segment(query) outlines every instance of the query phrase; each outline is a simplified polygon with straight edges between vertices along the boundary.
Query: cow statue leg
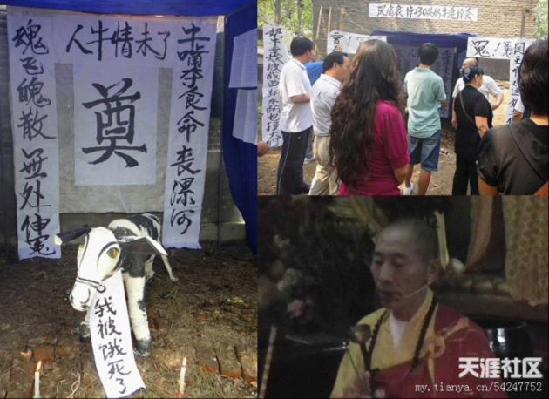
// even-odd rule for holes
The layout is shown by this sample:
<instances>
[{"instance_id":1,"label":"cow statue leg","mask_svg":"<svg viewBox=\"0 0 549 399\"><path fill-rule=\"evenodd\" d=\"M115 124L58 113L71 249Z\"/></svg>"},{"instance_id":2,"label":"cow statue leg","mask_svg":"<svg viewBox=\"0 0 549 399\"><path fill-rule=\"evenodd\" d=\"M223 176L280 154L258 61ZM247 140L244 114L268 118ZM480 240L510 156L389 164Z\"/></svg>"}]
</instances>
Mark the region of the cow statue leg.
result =
<instances>
[{"instance_id":1,"label":"cow statue leg","mask_svg":"<svg viewBox=\"0 0 549 399\"><path fill-rule=\"evenodd\" d=\"M150 354L152 341L148 325L145 300L146 276L137 277L133 277L127 273L123 274L127 294L128 306L132 329L134 335L136 340L136 346L134 350L134 353L140 356L149 356Z\"/></svg>"},{"instance_id":2,"label":"cow statue leg","mask_svg":"<svg viewBox=\"0 0 549 399\"><path fill-rule=\"evenodd\" d=\"M162 254L160 255L168 273L171 281L175 282L179 280L178 278L174 276L172 268L168 260L168 259L167 255Z\"/></svg>"},{"instance_id":3,"label":"cow statue leg","mask_svg":"<svg viewBox=\"0 0 549 399\"><path fill-rule=\"evenodd\" d=\"M145 273L146 281L148 282L154 275L155 274L153 270L153 264L155 256L153 254L150 258L145 261Z\"/></svg>"},{"instance_id":4,"label":"cow statue leg","mask_svg":"<svg viewBox=\"0 0 549 399\"><path fill-rule=\"evenodd\" d=\"M84 320L80 322L79 329L79 338L81 342L85 342L89 341L91 337L91 333L89 325L90 315L90 313L92 309L91 305L86 312Z\"/></svg>"}]
</instances>

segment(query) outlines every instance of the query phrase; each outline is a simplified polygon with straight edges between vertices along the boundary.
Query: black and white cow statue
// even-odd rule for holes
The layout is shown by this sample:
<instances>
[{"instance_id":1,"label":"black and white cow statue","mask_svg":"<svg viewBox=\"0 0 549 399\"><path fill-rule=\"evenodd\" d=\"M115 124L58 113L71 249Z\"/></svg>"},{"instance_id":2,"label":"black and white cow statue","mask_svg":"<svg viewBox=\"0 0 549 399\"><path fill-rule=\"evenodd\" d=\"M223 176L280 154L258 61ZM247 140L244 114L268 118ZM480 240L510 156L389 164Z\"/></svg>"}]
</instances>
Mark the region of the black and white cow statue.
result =
<instances>
[{"instance_id":1,"label":"black and white cow statue","mask_svg":"<svg viewBox=\"0 0 549 399\"><path fill-rule=\"evenodd\" d=\"M79 239L84 241L79 245L77 258L78 266L78 274L70 295L71 306L78 311L86 311L86 316L80 327L80 336L81 340L89 338L89 313L96 293L104 290L103 282L120 268L122 272L132 330L136 340L135 353L142 356L149 356L151 347L151 337L148 325L145 300L146 283L154 274L152 267L155 256L160 255L172 281L177 281L167 257L166 251L160 243L160 224L158 218L149 212L124 219L113 220L108 227L85 227L63 233L59 233L56 238L59 245L64 242Z\"/></svg>"}]
</instances>

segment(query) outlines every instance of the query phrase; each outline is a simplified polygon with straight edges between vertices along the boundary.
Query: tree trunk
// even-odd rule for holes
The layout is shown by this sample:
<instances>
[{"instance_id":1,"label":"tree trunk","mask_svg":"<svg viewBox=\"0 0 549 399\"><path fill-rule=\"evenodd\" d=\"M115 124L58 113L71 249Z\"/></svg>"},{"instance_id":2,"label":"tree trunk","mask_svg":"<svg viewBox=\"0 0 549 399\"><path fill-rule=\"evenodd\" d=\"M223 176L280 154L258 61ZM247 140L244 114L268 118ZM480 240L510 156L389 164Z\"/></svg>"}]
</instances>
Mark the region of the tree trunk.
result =
<instances>
[{"instance_id":1,"label":"tree trunk","mask_svg":"<svg viewBox=\"0 0 549 399\"><path fill-rule=\"evenodd\" d=\"M282 0L275 0L275 24L280 25L281 23L281 12L282 6L281 4Z\"/></svg>"},{"instance_id":2,"label":"tree trunk","mask_svg":"<svg viewBox=\"0 0 549 399\"><path fill-rule=\"evenodd\" d=\"M303 0L296 0L297 4L297 8L298 26L298 35L302 35L302 16L303 4Z\"/></svg>"}]
</instances>

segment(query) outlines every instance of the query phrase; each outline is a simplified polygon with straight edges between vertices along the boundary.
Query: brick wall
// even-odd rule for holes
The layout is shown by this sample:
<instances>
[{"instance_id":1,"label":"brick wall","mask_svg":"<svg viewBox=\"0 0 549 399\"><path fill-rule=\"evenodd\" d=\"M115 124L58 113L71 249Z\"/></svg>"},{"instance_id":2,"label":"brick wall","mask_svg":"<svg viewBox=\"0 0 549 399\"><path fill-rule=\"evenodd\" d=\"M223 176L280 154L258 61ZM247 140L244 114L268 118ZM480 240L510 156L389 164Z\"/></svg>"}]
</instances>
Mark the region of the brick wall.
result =
<instances>
[{"instance_id":1,"label":"brick wall","mask_svg":"<svg viewBox=\"0 0 549 399\"><path fill-rule=\"evenodd\" d=\"M462 6L478 8L479 16L477 22L464 22L418 19L372 18L368 17L368 5L371 1L359 0L313 0L314 10L314 34L318 31L318 36L316 40L317 46L323 54L326 49L326 36L328 31L336 29L357 33L368 34L377 29L396 31L411 31L419 33L468 33L483 36L506 37L535 37L537 0L448 0L444 1L436 0L377 0L372 2L383 2L399 4ZM322 5L322 18L319 25L319 12ZM329 7L331 7L331 15L329 15ZM328 19L330 23L328 28Z\"/></svg>"}]
</instances>

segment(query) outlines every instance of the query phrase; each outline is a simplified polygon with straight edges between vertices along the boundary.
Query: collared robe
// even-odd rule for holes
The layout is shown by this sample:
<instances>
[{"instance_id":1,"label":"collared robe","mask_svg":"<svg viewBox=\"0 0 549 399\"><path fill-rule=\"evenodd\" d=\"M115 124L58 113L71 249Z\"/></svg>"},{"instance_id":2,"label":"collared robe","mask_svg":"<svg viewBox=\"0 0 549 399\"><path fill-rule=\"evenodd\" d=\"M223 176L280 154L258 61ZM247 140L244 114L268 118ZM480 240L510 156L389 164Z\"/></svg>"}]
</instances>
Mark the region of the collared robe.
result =
<instances>
[{"instance_id":1,"label":"collared robe","mask_svg":"<svg viewBox=\"0 0 549 399\"><path fill-rule=\"evenodd\" d=\"M491 397L495 398L508 397L493 386L489 391L483 391L478 385L489 386L492 382L501 387L501 380L497 378L480 378L482 371L480 367L475 370L480 377L475 376L470 373L459 377L463 370L459 368L459 357L496 358L490 348L486 333L477 325L451 308L441 304L437 305L426 332L417 367L412 370L412 362L421 328L433 298L433 293L429 289L424 302L409 322L398 345L395 346L388 317L380 324L372 354L370 367L373 371L371 378L366 371L361 350L357 343L351 343L341 362L331 397L375 397L398 398L478 398ZM383 308L363 318L357 325L368 325L373 332L378 321L388 310ZM371 345L371 338L367 345Z\"/></svg>"}]
</instances>

